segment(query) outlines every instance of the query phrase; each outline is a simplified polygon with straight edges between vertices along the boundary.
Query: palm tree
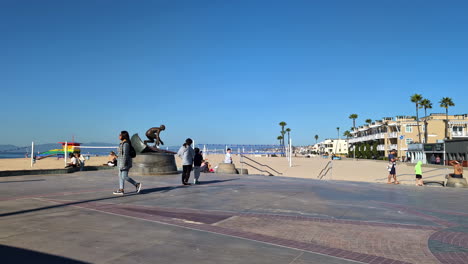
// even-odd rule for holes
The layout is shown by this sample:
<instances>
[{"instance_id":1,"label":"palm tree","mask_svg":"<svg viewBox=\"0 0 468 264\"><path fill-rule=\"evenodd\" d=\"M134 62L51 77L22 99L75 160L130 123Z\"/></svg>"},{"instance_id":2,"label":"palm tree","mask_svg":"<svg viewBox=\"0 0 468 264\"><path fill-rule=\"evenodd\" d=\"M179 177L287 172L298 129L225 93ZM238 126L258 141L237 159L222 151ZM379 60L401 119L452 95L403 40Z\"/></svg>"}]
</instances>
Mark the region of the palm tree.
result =
<instances>
[{"instance_id":1,"label":"palm tree","mask_svg":"<svg viewBox=\"0 0 468 264\"><path fill-rule=\"evenodd\" d=\"M355 132L355 128L356 128L355 124L355 120L359 117L358 116L357 114L352 114L349 116L350 117L348 118L353 120L353 129L352 127L353 132ZM355 151L356 147L354 145L353 147L353 159L355 159Z\"/></svg>"},{"instance_id":2,"label":"palm tree","mask_svg":"<svg viewBox=\"0 0 468 264\"><path fill-rule=\"evenodd\" d=\"M423 99L422 95L420 94L415 94L410 97L411 102L415 103L416 109L416 117L418 132L419 143L423 142L422 141L421 138L419 122L419 113L420 104Z\"/></svg>"},{"instance_id":3,"label":"palm tree","mask_svg":"<svg viewBox=\"0 0 468 264\"><path fill-rule=\"evenodd\" d=\"M278 124L282 127L280 128L282 128L280 134L281 132L282 139L282 143L284 149L284 139L285 131L284 127L288 124L286 122L282 121Z\"/></svg>"},{"instance_id":4,"label":"palm tree","mask_svg":"<svg viewBox=\"0 0 468 264\"><path fill-rule=\"evenodd\" d=\"M427 109L432 109L432 104L430 100L428 99L423 99L420 103L421 107L423 108L425 113L424 128L424 143L428 143L428 131L427 124L428 126L427 119Z\"/></svg>"},{"instance_id":5,"label":"palm tree","mask_svg":"<svg viewBox=\"0 0 468 264\"><path fill-rule=\"evenodd\" d=\"M445 132L445 139L448 139L448 108L451 106L455 106L451 98L447 97L443 97L440 101L440 107L444 108L446 109Z\"/></svg>"},{"instance_id":6,"label":"palm tree","mask_svg":"<svg viewBox=\"0 0 468 264\"><path fill-rule=\"evenodd\" d=\"M346 130L343 134L343 136L347 137L345 138L350 138L351 136L351 135L350 131Z\"/></svg>"},{"instance_id":7,"label":"palm tree","mask_svg":"<svg viewBox=\"0 0 468 264\"><path fill-rule=\"evenodd\" d=\"M358 115L356 114L352 114L349 116L350 117L348 118L353 120L353 130L355 127L355 121L358 117Z\"/></svg>"},{"instance_id":8,"label":"palm tree","mask_svg":"<svg viewBox=\"0 0 468 264\"><path fill-rule=\"evenodd\" d=\"M280 145L281 145L283 137L282 136L278 136L277 139L278 141L279 139Z\"/></svg>"},{"instance_id":9,"label":"palm tree","mask_svg":"<svg viewBox=\"0 0 468 264\"><path fill-rule=\"evenodd\" d=\"M372 119L366 119L365 122L369 124L373 123L372 122Z\"/></svg>"},{"instance_id":10,"label":"palm tree","mask_svg":"<svg viewBox=\"0 0 468 264\"><path fill-rule=\"evenodd\" d=\"M316 145L317 143L319 137L320 136L316 135L314 137L316 141Z\"/></svg>"},{"instance_id":11,"label":"palm tree","mask_svg":"<svg viewBox=\"0 0 468 264\"><path fill-rule=\"evenodd\" d=\"M290 128L286 128L285 132L286 131L288 135L288 145L290 141L290 135L291 129Z\"/></svg>"}]
</instances>

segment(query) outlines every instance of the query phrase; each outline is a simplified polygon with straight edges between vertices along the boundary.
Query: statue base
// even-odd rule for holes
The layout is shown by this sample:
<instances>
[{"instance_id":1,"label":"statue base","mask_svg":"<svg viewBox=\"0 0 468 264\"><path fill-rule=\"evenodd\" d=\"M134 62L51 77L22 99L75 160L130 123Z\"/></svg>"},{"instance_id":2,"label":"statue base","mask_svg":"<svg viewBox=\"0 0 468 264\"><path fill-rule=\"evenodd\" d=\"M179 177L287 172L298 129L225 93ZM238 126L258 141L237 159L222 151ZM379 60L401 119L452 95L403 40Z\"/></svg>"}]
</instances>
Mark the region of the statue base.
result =
<instances>
[{"instance_id":1,"label":"statue base","mask_svg":"<svg viewBox=\"0 0 468 264\"><path fill-rule=\"evenodd\" d=\"M233 174L238 174L238 173L236 169L234 164L228 163L219 163L218 166L217 170L216 168L216 173Z\"/></svg>"},{"instance_id":2,"label":"statue base","mask_svg":"<svg viewBox=\"0 0 468 264\"><path fill-rule=\"evenodd\" d=\"M175 158L173 154L163 153L139 153L133 160L133 166L130 172L130 176L152 176L172 174L178 174Z\"/></svg>"},{"instance_id":3,"label":"statue base","mask_svg":"<svg viewBox=\"0 0 468 264\"><path fill-rule=\"evenodd\" d=\"M454 178L449 175L448 174L447 179L446 185L447 187L464 188L468 188L468 184L466 179L464 178Z\"/></svg>"}]
</instances>

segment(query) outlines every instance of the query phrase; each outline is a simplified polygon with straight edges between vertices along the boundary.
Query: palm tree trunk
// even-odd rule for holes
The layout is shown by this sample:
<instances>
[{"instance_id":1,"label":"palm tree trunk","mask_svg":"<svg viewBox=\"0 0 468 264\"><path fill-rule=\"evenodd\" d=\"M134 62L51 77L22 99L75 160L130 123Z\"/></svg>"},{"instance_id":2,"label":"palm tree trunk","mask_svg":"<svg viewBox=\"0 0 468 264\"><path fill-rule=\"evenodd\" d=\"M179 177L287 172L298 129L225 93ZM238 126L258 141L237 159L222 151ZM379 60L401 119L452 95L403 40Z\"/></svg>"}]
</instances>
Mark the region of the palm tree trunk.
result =
<instances>
[{"instance_id":1,"label":"palm tree trunk","mask_svg":"<svg viewBox=\"0 0 468 264\"><path fill-rule=\"evenodd\" d=\"M448 130L448 108L446 108L446 113L445 128L445 139L448 139L448 133L449 135Z\"/></svg>"},{"instance_id":2,"label":"palm tree trunk","mask_svg":"<svg viewBox=\"0 0 468 264\"><path fill-rule=\"evenodd\" d=\"M416 119L417 123L418 133L419 143L422 143L421 138L420 130L419 121L418 108L418 104L416 104L416 113L417 121Z\"/></svg>"},{"instance_id":3,"label":"palm tree trunk","mask_svg":"<svg viewBox=\"0 0 468 264\"><path fill-rule=\"evenodd\" d=\"M427 119L427 108L424 108L425 113L425 117L426 117L424 121L424 134L425 142L423 142L427 144L428 142L428 135L427 124L428 126Z\"/></svg>"}]
</instances>

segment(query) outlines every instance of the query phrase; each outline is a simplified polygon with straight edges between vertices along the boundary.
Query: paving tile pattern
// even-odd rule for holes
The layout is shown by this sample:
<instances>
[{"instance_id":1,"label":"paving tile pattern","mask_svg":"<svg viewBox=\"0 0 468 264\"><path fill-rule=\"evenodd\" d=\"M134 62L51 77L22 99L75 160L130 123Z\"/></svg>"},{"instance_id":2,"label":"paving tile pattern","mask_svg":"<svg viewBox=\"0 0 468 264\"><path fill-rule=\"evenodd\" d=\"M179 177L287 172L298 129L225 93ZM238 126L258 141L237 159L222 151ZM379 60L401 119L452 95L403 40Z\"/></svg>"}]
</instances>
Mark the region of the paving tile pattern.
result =
<instances>
[{"instance_id":1,"label":"paving tile pattern","mask_svg":"<svg viewBox=\"0 0 468 264\"><path fill-rule=\"evenodd\" d=\"M250 213L234 214L230 212L192 210L194 209L169 208L89 202L75 205L76 206L114 214L204 231L262 242L307 251L365 263L426 263L430 264L439 262L431 253L424 242L438 228L419 226L377 223L357 221L323 219L311 217ZM386 229L387 237L383 235L382 229ZM49 200L56 202L67 203L59 200ZM398 229L400 236L394 233Z\"/></svg>"},{"instance_id":2,"label":"paving tile pattern","mask_svg":"<svg viewBox=\"0 0 468 264\"><path fill-rule=\"evenodd\" d=\"M159 177L153 181L153 186L145 182L144 195L127 194L122 197L111 196L112 189L96 189L110 177L109 172L94 173L86 173L75 181L69 178L65 179L61 190L49 184L40 182L34 183L48 189L41 193L37 186L17 195L2 195L0 201L10 202L2 216L9 217L46 212L48 217L58 217L50 211L60 212L61 208L85 209L123 217L130 221L147 221L221 235L254 241L281 247L329 256L338 261L350 260L362 263L468 263L468 223L465 219L468 215L468 210L454 203L456 197L468 197L460 191L445 189L412 189L404 186L368 185L361 183L335 184L306 180L283 178L213 175L213 180L201 185L182 187L178 185L179 177ZM22 208L16 208L12 200L30 201ZM44 202L51 205L42 206ZM153 180L146 178L149 183Z\"/></svg>"}]
</instances>

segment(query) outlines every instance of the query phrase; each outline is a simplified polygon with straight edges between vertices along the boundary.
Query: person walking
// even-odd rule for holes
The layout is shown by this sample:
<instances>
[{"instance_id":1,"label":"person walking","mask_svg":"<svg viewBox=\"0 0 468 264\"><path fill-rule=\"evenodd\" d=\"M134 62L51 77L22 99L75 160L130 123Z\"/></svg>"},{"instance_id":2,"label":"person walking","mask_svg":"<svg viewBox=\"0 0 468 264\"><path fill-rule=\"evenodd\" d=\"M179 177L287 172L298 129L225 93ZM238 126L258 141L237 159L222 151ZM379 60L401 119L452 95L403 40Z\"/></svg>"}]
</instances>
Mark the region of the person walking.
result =
<instances>
[{"instance_id":1,"label":"person walking","mask_svg":"<svg viewBox=\"0 0 468 264\"><path fill-rule=\"evenodd\" d=\"M201 166L203 159L203 157L201 153L199 148L195 148L194 150L195 154L194 159L194 169L193 167L194 173L194 184L199 184L199 179L201 170Z\"/></svg>"},{"instance_id":2,"label":"person walking","mask_svg":"<svg viewBox=\"0 0 468 264\"><path fill-rule=\"evenodd\" d=\"M415 169L416 181L416 186L423 186L422 175L422 161L418 161L414 169Z\"/></svg>"},{"instance_id":3,"label":"person walking","mask_svg":"<svg viewBox=\"0 0 468 264\"><path fill-rule=\"evenodd\" d=\"M133 185L134 185L136 189L136 193L140 193L142 184L137 182L128 176L129 171L132 166L132 158L130 154L130 151L132 147L128 131L121 131L119 137L120 141L119 150L118 162L117 162L119 170L119 189L112 194L119 195L124 195L124 184L126 180Z\"/></svg>"},{"instance_id":4,"label":"person walking","mask_svg":"<svg viewBox=\"0 0 468 264\"><path fill-rule=\"evenodd\" d=\"M192 139L188 138L187 138L185 142L180 148L177 154L182 160L183 169L182 176L182 184L185 185L190 185L188 181L190 177L190 173L192 169L193 162L195 154L193 149L191 146L192 142L193 143Z\"/></svg>"},{"instance_id":5,"label":"person walking","mask_svg":"<svg viewBox=\"0 0 468 264\"><path fill-rule=\"evenodd\" d=\"M387 184L399 184L396 177L396 163L397 159L396 154L396 150L393 149L388 156L389 166L389 171L388 180ZM393 177L393 181L392 183L392 179Z\"/></svg>"}]
</instances>

